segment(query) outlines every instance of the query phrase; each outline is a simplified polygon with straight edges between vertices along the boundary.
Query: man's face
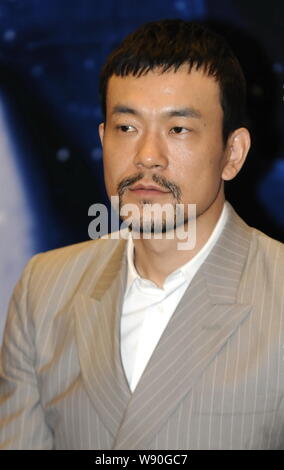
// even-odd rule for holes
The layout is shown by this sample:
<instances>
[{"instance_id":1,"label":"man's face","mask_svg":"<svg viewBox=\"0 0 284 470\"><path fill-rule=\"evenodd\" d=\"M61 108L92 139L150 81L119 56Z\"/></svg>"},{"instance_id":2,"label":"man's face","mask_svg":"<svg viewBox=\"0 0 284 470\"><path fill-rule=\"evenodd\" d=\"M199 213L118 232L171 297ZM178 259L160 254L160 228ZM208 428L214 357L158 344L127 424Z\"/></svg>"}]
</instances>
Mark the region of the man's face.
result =
<instances>
[{"instance_id":1,"label":"man's face","mask_svg":"<svg viewBox=\"0 0 284 470\"><path fill-rule=\"evenodd\" d=\"M214 78L194 69L188 74L188 66L182 65L177 72L169 71L161 74L158 69L138 78L131 75L124 77L111 76L108 84L106 110L107 114L106 124L101 124L99 129L101 141L103 146L105 182L108 196L120 195L120 206L127 204L136 204L140 209L140 217L144 204L171 204L174 208L176 203L197 204L197 216L204 213L218 198L223 197L222 172L225 162L225 152L223 147L222 132L223 113L221 108L219 86Z\"/></svg>"}]
</instances>

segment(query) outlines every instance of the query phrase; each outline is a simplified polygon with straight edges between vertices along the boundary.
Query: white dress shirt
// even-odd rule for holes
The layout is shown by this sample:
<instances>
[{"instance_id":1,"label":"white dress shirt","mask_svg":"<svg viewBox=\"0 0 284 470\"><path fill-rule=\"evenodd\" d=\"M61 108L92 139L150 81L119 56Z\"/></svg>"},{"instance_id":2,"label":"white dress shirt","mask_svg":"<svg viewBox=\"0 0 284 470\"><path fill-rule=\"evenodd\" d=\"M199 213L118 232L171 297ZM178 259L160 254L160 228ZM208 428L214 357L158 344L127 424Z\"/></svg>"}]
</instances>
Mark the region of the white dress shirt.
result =
<instances>
[{"instance_id":1,"label":"white dress shirt","mask_svg":"<svg viewBox=\"0 0 284 470\"><path fill-rule=\"evenodd\" d=\"M121 321L121 358L130 389L133 392L162 334L175 310L185 291L199 268L212 249L223 229L228 217L228 209L225 201L221 215L211 235L206 243L202 248L191 260L168 275L162 288L158 287L155 283L140 276L135 269L133 256L134 252L134 244L130 233L127 243L127 261L128 265L127 278L127 283L124 297Z\"/></svg>"}]
</instances>

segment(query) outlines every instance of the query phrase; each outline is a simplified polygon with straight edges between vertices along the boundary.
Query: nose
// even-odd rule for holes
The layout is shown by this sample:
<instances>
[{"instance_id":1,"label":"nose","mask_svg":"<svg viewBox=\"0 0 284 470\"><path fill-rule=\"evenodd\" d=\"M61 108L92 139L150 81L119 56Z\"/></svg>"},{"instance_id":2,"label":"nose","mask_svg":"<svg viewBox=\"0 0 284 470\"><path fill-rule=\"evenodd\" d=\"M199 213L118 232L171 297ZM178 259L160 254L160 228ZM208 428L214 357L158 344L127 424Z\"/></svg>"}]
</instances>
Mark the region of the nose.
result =
<instances>
[{"instance_id":1,"label":"nose","mask_svg":"<svg viewBox=\"0 0 284 470\"><path fill-rule=\"evenodd\" d=\"M144 134L139 141L137 150L134 159L134 163L137 168L145 168L149 169L154 168L156 169L159 168L163 169L167 167L168 163L168 159L166 155L166 149L161 137L155 132L150 132L150 131Z\"/></svg>"}]
</instances>

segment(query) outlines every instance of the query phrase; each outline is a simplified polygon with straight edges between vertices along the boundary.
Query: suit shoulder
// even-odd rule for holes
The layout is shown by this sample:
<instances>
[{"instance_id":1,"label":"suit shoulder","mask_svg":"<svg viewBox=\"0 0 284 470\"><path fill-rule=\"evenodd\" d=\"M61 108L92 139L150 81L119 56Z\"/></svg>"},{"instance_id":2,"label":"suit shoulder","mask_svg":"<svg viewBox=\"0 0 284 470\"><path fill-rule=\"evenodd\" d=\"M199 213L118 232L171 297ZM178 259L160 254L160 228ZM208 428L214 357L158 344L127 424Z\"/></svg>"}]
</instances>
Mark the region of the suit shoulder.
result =
<instances>
[{"instance_id":1,"label":"suit shoulder","mask_svg":"<svg viewBox=\"0 0 284 470\"><path fill-rule=\"evenodd\" d=\"M80 290L83 282L92 283L99 277L102 270L119 246L123 249L124 245L120 245L122 241L121 239L107 239L90 240L36 254L28 261L14 290L15 297L20 301L27 293L30 307L33 312L45 310L44 304L48 298L50 306L56 303L58 309L65 302L72 298L75 293Z\"/></svg>"},{"instance_id":2,"label":"suit shoulder","mask_svg":"<svg viewBox=\"0 0 284 470\"><path fill-rule=\"evenodd\" d=\"M37 255L38 259L46 261L46 260L54 258L58 259L59 258L63 259L71 257L75 257L86 252L95 250L99 250L103 248L105 244L105 239L97 239L95 240L88 240L61 247L56 248L43 252L41 252Z\"/></svg>"},{"instance_id":3,"label":"suit shoulder","mask_svg":"<svg viewBox=\"0 0 284 470\"><path fill-rule=\"evenodd\" d=\"M272 238L257 229L253 228L252 237L253 241L252 248L252 257L251 255L250 260L254 265L253 258L257 264L259 271L263 273L266 281L270 280L282 290L282 285L284 274L284 244L279 241Z\"/></svg>"},{"instance_id":4,"label":"suit shoulder","mask_svg":"<svg viewBox=\"0 0 284 470\"><path fill-rule=\"evenodd\" d=\"M27 263L24 271L32 271L33 275L36 275L45 271L46 273L53 272L53 275L62 270L75 269L78 273L91 262L95 261L96 265L103 263L107 256L109 254L114 250L119 242L119 239L105 238L100 238L95 240L89 240L62 247L57 248L36 254Z\"/></svg>"},{"instance_id":5,"label":"suit shoulder","mask_svg":"<svg viewBox=\"0 0 284 470\"><path fill-rule=\"evenodd\" d=\"M95 252L99 253L104 250L108 250L117 243L117 239L108 238L107 236L93 240L93 239L61 247L49 250L48 251L39 253L39 254L42 259L59 258L65 259L70 257L72 258L85 253L91 252Z\"/></svg>"},{"instance_id":6,"label":"suit shoulder","mask_svg":"<svg viewBox=\"0 0 284 470\"><path fill-rule=\"evenodd\" d=\"M269 251L270 254L276 252L282 259L284 255L284 244L281 242L275 239L270 237L256 228L252 228L253 233L253 237L257 242L258 250L263 252L266 253Z\"/></svg>"}]
</instances>

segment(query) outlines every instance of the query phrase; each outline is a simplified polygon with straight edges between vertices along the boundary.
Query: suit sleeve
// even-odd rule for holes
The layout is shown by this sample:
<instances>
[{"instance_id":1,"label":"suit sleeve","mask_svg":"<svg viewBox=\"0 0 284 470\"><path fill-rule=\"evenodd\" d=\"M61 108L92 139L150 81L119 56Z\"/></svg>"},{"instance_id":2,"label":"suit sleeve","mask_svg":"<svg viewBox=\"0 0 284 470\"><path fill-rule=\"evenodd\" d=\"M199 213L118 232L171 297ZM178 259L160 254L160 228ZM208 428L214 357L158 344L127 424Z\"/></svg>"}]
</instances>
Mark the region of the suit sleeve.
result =
<instances>
[{"instance_id":1,"label":"suit sleeve","mask_svg":"<svg viewBox=\"0 0 284 470\"><path fill-rule=\"evenodd\" d=\"M46 423L40 395L35 367L36 357L34 342L34 324L32 314L29 308L29 295L31 273L39 255L33 257L27 264L20 279L15 287L10 301L3 339L0 361L0 449L26 450L31 449L53 449L53 433Z\"/></svg>"}]
</instances>

